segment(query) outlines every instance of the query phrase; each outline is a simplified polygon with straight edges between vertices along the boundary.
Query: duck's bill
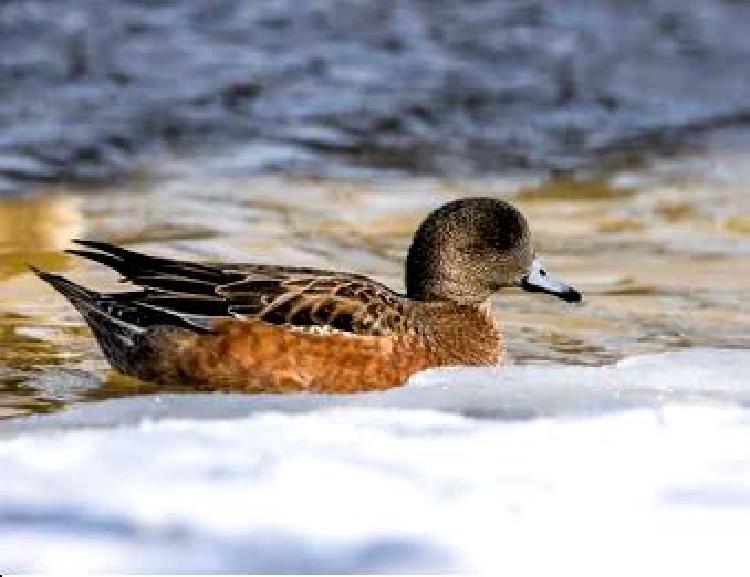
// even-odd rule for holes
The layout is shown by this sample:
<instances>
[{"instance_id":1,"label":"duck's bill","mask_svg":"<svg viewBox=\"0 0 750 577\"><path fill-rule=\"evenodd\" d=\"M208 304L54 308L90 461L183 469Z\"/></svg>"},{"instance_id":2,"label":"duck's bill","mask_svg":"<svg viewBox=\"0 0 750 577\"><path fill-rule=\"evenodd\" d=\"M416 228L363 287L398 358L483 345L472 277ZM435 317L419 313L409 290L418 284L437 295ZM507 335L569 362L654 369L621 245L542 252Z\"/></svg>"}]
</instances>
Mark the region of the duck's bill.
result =
<instances>
[{"instance_id":1,"label":"duck's bill","mask_svg":"<svg viewBox=\"0 0 750 577\"><path fill-rule=\"evenodd\" d=\"M548 274L539 261L535 259L532 264L530 272L522 281L521 286L524 290L531 292L540 292L553 295L567 302L582 302L582 294L570 286L556 279Z\"/></svg>"}]
</instances>

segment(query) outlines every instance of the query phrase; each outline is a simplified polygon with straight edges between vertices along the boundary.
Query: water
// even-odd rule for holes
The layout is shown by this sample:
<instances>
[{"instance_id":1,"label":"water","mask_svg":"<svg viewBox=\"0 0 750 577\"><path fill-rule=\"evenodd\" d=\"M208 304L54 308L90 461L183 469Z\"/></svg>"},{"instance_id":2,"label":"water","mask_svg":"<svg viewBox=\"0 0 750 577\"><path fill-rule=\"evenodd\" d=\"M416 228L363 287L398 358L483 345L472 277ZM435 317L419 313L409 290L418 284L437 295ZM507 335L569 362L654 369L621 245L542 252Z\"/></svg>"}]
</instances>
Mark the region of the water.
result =
<instances>
[{"instance_id":1,"label":"water","mask_svg":"<svg viewBox=\"0 0 750 577\"><path fill-rule=\"evenodd\" d=\"M299 179L272 177L220 176L210 162L197 159L162 167L162 173L126 186L87 190L63 187L42 190L40 194L0 201L0 385L0 410L5 417L51 410L82 400L128 395L154 389L109 372L79 315L65 301L27 271L27 263L64 272L83 284L116 289L116 278L104 268L61 253L71 238L84 237L128 244L142 250L186 259L254 261L362 271L398 289L402 288L403 259L415 227L428 211L449 199L464 195L490 194L518 203L532 224L537 250L549 269L584 292L585 304L573 307L549 297L510 290L498 296L494 307L508 337L509 351L517 364L548 364L605 365L631 355L677 350L687 347L748 347L750 319L750 200L744 187L750 168L745 156L710 148L700 155L658 160L641 167L568 180L543 181L533 178L481 180L395 179L378 181Z\"/></svg>"},{"instance_id":2,"label":"water","mask_svg":"<svg viewBox=\"0 0 750 577\"><path fill-rule=\"evenodd\" d=\"M254 150L242 167L246 173L274 170L289 174L345 174L363 169L465 176L527 166L566 168L584 166L604 156L635 153L683 144L716 127L747 126L750 85L747 3L724 0L700 0L685 10L682 0L642 0L636 4L614 0L570 0L564 3L534 0L406 0L378 2L350 2L274 0L199 2L135 2L124 0L60 0L56 1L4 0L0 10L0 192L32 182L71 179L93 181L129 173L156 151L209 150L246 144Z\"/></svg>"}]
</instances>

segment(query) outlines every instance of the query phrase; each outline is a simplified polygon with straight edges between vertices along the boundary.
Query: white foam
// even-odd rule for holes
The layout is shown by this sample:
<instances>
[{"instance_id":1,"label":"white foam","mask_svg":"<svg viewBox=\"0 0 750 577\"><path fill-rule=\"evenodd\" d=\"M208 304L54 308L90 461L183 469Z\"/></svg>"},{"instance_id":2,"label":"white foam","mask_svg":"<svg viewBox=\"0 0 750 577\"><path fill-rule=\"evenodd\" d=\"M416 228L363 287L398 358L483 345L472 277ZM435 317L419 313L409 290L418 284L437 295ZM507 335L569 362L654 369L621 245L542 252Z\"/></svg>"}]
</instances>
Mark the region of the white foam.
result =
<instances>
[{"instance_id":1,"label":"white foam","mask_svg":"<svg viewBox=\"0 0 750 577\"><path fill-rule=\"evenodd\" d=\"M0 449L0 567L10 571L153 571L335 572L479 570L496 574L745 574L745 541L750 529L750 416L744 408L750 388L750 351L695 351L632 359L610 368L560 367L513 367L503 370L456 369L422 374L403 390L353 397L249 397L220 395L149 397L93 403L55 416L5 423Z\"/></svg>"}]
</instances>

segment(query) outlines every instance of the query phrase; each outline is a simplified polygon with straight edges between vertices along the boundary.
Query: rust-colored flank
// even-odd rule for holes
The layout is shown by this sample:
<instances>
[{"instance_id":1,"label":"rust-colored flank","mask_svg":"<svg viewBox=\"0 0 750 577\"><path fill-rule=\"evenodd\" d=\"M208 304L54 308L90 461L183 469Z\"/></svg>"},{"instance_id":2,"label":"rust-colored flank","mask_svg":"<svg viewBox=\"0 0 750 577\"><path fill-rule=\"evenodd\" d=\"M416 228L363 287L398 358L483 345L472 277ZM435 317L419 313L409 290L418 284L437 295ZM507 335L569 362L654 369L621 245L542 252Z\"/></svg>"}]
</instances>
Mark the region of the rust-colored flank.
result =
<instances>
[{"instance_id":1,"label":"rust-colored flank","mask_svg":"<svg viewBox=\"0 0 750 577\"><path fill-rule=\"evenodd\" d=\"M126 374L164 384L186 384L202 390L225 390L274 393L293 392L346 393L390 388L404 383L411 375L426 368L453 365L493 365L505 362L501 335L489 306L489 297L503 287L518 285L532 291L549 292L569 301L581 300L578 292L548 277L533 256L527 224L520 212L503 201L483 197L453 201L430 214L417 231L406 260L406 294L400 294L362 275L304 268L250 264L208 264L183 262L145 255L102 242L74 241L83 248L68 251L111 267L138 288L131 292L99 293L80 286L60 276L36 270L77 308L92 330L111 366Z\"/></svg>"}]
</instances>

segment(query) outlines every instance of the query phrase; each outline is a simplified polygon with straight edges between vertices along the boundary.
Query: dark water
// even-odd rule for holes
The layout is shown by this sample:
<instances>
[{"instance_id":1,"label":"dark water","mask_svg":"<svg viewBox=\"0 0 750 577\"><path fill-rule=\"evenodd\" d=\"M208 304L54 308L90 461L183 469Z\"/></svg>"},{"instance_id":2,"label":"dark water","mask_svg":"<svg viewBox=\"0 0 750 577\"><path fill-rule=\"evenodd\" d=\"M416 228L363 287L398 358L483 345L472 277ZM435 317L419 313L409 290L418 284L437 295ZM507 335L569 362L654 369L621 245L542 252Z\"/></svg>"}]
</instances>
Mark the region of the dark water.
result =
<instances>
[{"instance_id":1,"label":"dark water","mask_svg":"<svg viewBox=\"0 0 750 577\"><path fill-rule=\"evenodd\" d=\"M30 181L67 179L97 180L130 173L154 153L245 146L248 152L232 169L247 174L269 171L297 174L348 174L359 168L458 175L494 172L510 168L571 168L613 153L617 157L683 143L715 127L744 125L750 118L750 3L735 1L640 0L505 1L491 0L272 1L210 0L183 1L85 0L6 0L0 3L0 190L18 188Z\"/></svg>"}]
</instances>

